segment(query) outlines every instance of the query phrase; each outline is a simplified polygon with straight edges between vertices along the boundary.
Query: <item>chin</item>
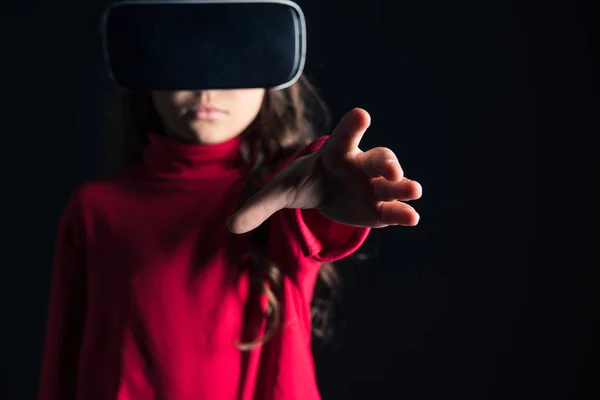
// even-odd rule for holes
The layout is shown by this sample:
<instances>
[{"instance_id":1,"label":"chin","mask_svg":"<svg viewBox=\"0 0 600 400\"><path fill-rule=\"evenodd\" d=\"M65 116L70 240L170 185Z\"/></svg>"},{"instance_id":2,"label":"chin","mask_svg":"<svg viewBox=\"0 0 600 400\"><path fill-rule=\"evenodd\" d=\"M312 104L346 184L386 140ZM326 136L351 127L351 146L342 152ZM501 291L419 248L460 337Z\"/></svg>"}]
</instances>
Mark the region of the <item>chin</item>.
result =
<instances>
[{"instance_id":1,"label":"chin","mask_svg":"<svg viewBox=\"0 0 600 400\"><path fill-rule=\"evenodd\" d=\"M221 132L209 132L203 131L201 132L196 132L195 135L196 141L201 144L218 144L227 141L238 135L231 135L225 134Z\"/></svg>"},{"instance_id":2,"label":"chin","mask_svg":"<svg viewBox=\"0 0 600 400\"><path fill-rule=\"evenodd\" d=\"M239 135L239 134L231 129L232 127L227 127L227 124L221 124L217 121L203 120L194 120L189 126L190 129L197 142L201 144L218 144L230 140Z\"/></svg>"}]
</instances>

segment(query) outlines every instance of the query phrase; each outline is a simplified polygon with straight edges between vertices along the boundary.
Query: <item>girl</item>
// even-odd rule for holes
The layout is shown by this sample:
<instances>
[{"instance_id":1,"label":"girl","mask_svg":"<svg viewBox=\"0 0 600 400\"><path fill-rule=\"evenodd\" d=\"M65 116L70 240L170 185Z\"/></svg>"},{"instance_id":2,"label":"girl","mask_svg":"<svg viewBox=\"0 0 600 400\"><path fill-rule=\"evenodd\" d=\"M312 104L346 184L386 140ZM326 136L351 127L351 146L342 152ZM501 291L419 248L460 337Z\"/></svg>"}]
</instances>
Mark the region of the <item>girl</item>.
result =
<instances>
[{"instance_id":1,"label":"girl","mask_svg":"<svg viewBox=\"0 0 600 400\"><path fill-rule=\"evenodd\" d=\"M194 92L123 93L124 134L128 165L109 178L85 184L71 195L61 220L54 269L39 400L82 400L319 399L311 351L311 301L317 276L330 271L328 263L348 256L359 248L372 228L418 224L418 213L404 202L421 197L421 185L404 177L395 154L385 147L362 152L358 145L371 120L366 111L356 108L345 115L330 135L315 140L312 122L322 115L318 96L303 76L292 86L282 91L255 89Z\"/></svg>"}]
</instances>

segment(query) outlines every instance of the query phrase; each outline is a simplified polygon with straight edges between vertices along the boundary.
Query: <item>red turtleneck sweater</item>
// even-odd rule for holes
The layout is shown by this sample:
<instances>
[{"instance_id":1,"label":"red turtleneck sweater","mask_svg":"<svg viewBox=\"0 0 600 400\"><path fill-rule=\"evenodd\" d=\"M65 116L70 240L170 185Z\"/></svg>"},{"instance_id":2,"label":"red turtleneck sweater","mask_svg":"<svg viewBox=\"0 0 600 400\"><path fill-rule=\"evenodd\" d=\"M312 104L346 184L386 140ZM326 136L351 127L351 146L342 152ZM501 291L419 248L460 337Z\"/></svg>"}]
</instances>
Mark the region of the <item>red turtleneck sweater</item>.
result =
<instances>
[{"instance_id":1,"label":"red turtleneck sweater","mask_svg":"<svg viewBox=\"0 0 600 400\"><path fill-rule=\"evenodd\" d=\"M238 163L239 137L218 145L189 145L151 134L150 143L144 154L144 166L128 169L110 178L85 184L72 194L61 220L52 282L48 324L39 395L39 400L178 400L289 399L310 400L319 398L310 344L311 336L310 304L320 262L340 260L360 247L369 231L332 222L315 210L284 209L272 216L267 251L268 257L286 271L280 296L282 323L274 337L265 344L247 352L240 352L234 343L243 338L242 326L251 326L248 310L261 311L249 298L249 276L242 266L245 258L244 243L248 235L234 235L227 230L226 220L239 206L244 180ZM325 140L323 136L297 157L315 151ZM260 322L253 337L264 332L264 322Z\"/></svg>"}]
</instances>

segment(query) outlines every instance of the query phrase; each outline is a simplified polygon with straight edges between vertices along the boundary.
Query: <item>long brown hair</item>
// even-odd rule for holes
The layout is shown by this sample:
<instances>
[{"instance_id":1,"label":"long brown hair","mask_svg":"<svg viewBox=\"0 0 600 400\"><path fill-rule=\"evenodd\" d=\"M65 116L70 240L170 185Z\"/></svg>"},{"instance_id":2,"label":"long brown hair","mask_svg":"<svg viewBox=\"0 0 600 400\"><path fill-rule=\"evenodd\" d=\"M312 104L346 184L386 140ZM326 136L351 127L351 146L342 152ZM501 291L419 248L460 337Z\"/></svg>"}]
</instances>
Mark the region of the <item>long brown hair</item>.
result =
<instances>
[{"instance_id":1,"label":"long brown hair","mask_svg":"<svg viewBox=\"0 0 600 400\"><path fill-rule=\"evenodd\" d=\"M281 90L267 90L258 116L241 136L240 155L246 171L246 185L241 204L259 190L262 180L281 163L313 141L317 135L325 134L330 127L330 116L328 108L315 88L303 74L293 85ZM114 128L121 133L111 147L118 145L110 154L117 154L117 159L110 160L118 166L136 165L141 163L143 150L148 143L148 132L163 132L163 126L149 93L133 92L122 88L119 114L113 118L120 126ZM253 285L265 294L269 304L264 314L267 323L264 336L237 344L241 350L249 350L269 340L277 330L281 322L280 297L283 269L266 258L266 248L269 221L250 233L248 268ZM327 293L313 298L311 311L314 335L325 339L330 331L328 324L331 317L332 305L338 293L339 279L332 263L322 263L315 293Z\"/></svg>"}]
</instances>

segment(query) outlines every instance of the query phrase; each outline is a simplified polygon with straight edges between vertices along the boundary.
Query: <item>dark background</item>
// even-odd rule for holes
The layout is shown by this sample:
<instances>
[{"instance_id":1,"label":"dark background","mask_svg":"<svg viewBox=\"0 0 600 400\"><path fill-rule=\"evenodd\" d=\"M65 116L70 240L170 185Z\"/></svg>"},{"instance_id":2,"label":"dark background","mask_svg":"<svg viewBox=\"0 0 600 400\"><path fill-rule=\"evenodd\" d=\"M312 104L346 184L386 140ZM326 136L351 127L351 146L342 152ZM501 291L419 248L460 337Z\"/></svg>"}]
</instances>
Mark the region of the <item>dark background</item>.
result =
<instances>
[{"instance_id":1,"label":"dark background","mask_svg":"<svg viewBox=\"0 0 600 400\"><path fill-rule=\"evenodd\" d=\"M582 265L569 255L570 224L567 153L574 140L598 129L599 92L597 43L592 41L591 29L597 14L573 1L441 0L404 0L300 1L306 14L309 33L306 72L322 90L336 120L355 105L369 110L373 122L360 147L387 146L396 152L408 176L423 183L424 198L414 203L422 218L416 228L392 228L375 231L364 247L372 256L362 263L347 260L338 264L344 280L344 300L338 307L335 336L331 345L314 344L319 378L324 399L570 399L583 398L583 380L592 374L583 368L592 334L583 310L589 295L584 289ZM104 131L113 87L102 63L97 21L106 1L2 1L0 11L2 151L3 271L0 281L0 399L34 399L37 386L57 221L69 193L79 184L102 174Z\"/></svg>"}]
</instances>

